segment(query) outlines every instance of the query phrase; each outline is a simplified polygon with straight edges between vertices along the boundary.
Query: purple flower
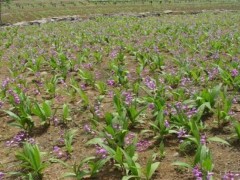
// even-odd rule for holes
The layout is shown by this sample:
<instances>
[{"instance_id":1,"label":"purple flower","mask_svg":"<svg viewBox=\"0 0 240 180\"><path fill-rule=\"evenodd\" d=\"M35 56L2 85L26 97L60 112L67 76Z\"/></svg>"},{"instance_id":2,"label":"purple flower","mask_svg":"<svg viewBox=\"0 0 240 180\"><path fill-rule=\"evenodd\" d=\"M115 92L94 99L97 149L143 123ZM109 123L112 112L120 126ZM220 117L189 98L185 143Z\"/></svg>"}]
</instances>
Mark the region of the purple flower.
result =
<instances>
[{"instance_id":1,"label":"purple flower","mask_svg":"<svg viewBox=\"0 0 240 180\"><path fill-rule=\"evenodd\" d=\"M190 108L192 109L187 109L186 115L187 113L188 118L190 118L197 113L197 109L195 108Z\"/></svg>"},{"instance_id":2,"label":"purple flower","mask_svg":"<svg viewBox=\"0 0 240 180\"><path fill-rule=\"evenodd\" d=\"M179 140L180 138L180 142L183 142L182 138L184 138L188 136L186 132L186 130L182 129L181 129L177 132L178 136L177 136Z\"/></svg>"},{"instance_id":3,"label":"purple flower","mask_svg":"<svg viewBox=\"0 0 240 180\"><path fill-rule=\"evenodd\" d=\"M53 149L53 153L59 158L61 158L65 156L64 152L62 151L60 147L56 146L54 146Z\"/></svg>"},{"instance_id":4,"label":"purple flower","mask_svg":"<svg viewBox=\"0 0 240 180\"><path fill-rule=\"evenodd\" d=\"M118 50L113 50L110 54L111 59L112 58L115 58L117 56L118 52Z\"/></svg>"},{"instance_id":5,"label":"purple flower","mask_svg":"<svg viewBox=\"0 0 240 180\"><path fill-rule=\"evenodd\" d=\"M28 142L32 144L36 143L35 142L35 140L34 139L30 137L28 133L24 131L21 131L17 133L11 140L6 142L6 146L10 147L15 146L21 146L23 142Z\"/></svg>"},{"instance_id":6,"label":"purple flower","mask_svg":"<svg viewBox=\"0 0 240 180\"><path fill-rule=\"evenodd\" d=\"M230 172L225 173L223 177L223 180L234 180L235 178L235 174L234 173L229 171Z\"/></svg>"},{"instance_id":7,"label":"purple flower","mask_svg":"<svg viewBox=\"0 0 240 180\"><path fill-rule=\"evenodd\" d=\"M145 149L149 149L147 148L152 144L148 141L146 140L142 140L138 142L136 146L137 146L137 151L141 152L147 150Z\"/></svg>"},{"instance_id":8,"label":"purple flower","mask_svg":"<svg viewBox=\"0 0 240 180\"><path fill-rule=\"evenodd\" d=\"M207 175L207 180L210 180L214 173L212 172L208 172Z\"/></svg>"},{"instance_id":9,"label":"purple flower","mask_svg":"<svg viewBox=\"0 0 240 180\"><path fill-rule=\"evenodd\" d=\"M193 168L192 172L194 176L196 179L197 180L202 180L202 177L203 175L201 171L197 165Z\"/></svg>"},{"instance_id":10,"label":"purple flower","mask_svg":"<svg viewBox=\"0 0 240 180\"><path fill-rule=\"evenodd\" d=\"M16 104L20 104L21 103L20 98L18 95L19 94L14 93L13 95L14 101Z\"/></svg>"},{"instance_id":11,"label":"purple flower","mask_svg":"<svg viewBox=\"0 0 240 180\"><path fill-rule=\"evenodd\" d=\"M128 105L130 105L133 100L133 96L132 96L131 92L123 92L123 96L125 96L125 103Z\"/></svg>"},{"instance_id":12,"label":"purple flower","mask_svg":"<svg viewBox=\"0 0 240 180\"><path fill-rule=\"evenodd\" d=\"M3 80L2 85L2 89L6 89L7 85L9 84L10 80L9 78L5 78L7 79Z\"/></svg>"},{"instance_id":13,"label":"purple flower","mask_svg":"<svg viewBox=\"0 0 240 180\"><path fill-rule=\"evenodd\" d=\"M125 140L123 141L125 141L125 145L129 145L133 143L133 139L135 138L135 134L133 133L129 133L125 136Z\"/></svg>"},{"instance_id":14,"label":"purple flower","mask_svg":"<svg viewBox=\"0 0 240 180\"><path fill-rule=\"evenodd\" d=\"M0 180L3 180L4 176L4 173L2 172L0 172Z\"/></svg>"},{"instance_id":15,"label":"purple flower","mask_svg":"<svg viewBox=\"0 0 240 180\"><path fill-rule=\"evenodd\" d=\"M156 85L155 81L150 78L151 77L146 77L145 80L145 85L151 90L155 90L156 89Z\"/></svg>"},{"instance_id":16,"label":"purple flower","mask_svg":"<svg viewBox=\"0 0 240 180\"><path fill-rule=\"evenodd\" d=\"M85 132L90 133L92 132L91 129L88 124L85 124L83 128Z\"/></svg>"},{"instance_id":17,"label":"purple flower","mask_svg":"<svg viewBox=\"0 0 240 180\"><path fill-rule=\"evenodd\" d=\"M164 124L166 128L170 128L170 124L168 120L165 120Z\"/></svg>"},{"instance_id":18,"label":"purple flower","mask_svg":"<svg viewBox=\"0 0 240 180\"><path fill-rule=\"evenodd\" d=\"M108 154L108 152L103 148L99 146L96 146L96 154L102 158L106 158Z\"/></svg>"},{"instance_id":19,"label":"purple flower","mask_svg":"<svg viewBox=\"0 0 240 180\"><path fill-rule=\"evenodd\" d=\"M155 106L154 103L150 103L148 106L149 109L154 110Z\"/></svg>"},{"instance_id":20,"label":"purple flower","mask_svg":"<svg viewBox=\"0 0 240 180\"><path fill-rule=\"evenodd\" d=\"M188 83L192 81L190 80L192 79L188 78L185 77L181 79L181 85L184 86Z\"/></svg>"},{"instance_id":21,"label":"purple flower","mask_svg":"<svg viewBox=\"0 0 240 180\"><path fill-rule=\"evenodd\" d=\"M110 86L114 86L115 85L115 81L113 80L107 80L107 84Z\"/></svg>"},{"instance_id":22,"label":"purple flower","mask_svg":"<svg viewBox=\"0 0 240 180\"><path fill-rule=\"evenodd\" d=\"M82 89L82 90L86 90L86 84L82 84L80 85Z\"/></svg>"},{"instance_id":23,"label":"purple flower","mask_svg":"<svg viewBox=\"0 0 240 180\"><path fill-rule=\"evenodd\" d=\"M40 93L38 89L36 89L35 88L34 93L35 96L40 95Z\"/></svg>"},{"instance_id":24,"label":"purple flower","mask_svg":"<svg viewBox=\"0 0 240 180\"><path fill-rule=\"evenodd\" d=\"M101 105L100 101L99 101L95 103L94 108L94 112L97 117L100 117L102 114L100 110L100 105Z\"/></svg>"},{"instance_id":25,"label":"purple flower","mask_svg":"<svg viewBox=\"0 0 240 180\"><path fill-rule=\"evenodd\" d=\"M206 145L207 139L206 135L204 134L205 135L201 135L200 143L203 145Z\"/></svg>"},{"instance_id":26,"label":"purple flower","mask_svg":"<svg viewBox=\"0 0 240 180\"><path fill-rule=\"evenodd\" d=\"M54 117L52 118L54 126L57 126L59 123L59 121L57 117Z\"/></svg>"},{"instance_id":27,"label":"purple flower","mask_svg":"<svg viewBox=\"0 0 240 180\"><path fill-rule=\"evenodd\" d=\"M233 69L231 72L232 77L234 77L238 76L239 73L237 69Z\"/></svg>"}]
</instances>

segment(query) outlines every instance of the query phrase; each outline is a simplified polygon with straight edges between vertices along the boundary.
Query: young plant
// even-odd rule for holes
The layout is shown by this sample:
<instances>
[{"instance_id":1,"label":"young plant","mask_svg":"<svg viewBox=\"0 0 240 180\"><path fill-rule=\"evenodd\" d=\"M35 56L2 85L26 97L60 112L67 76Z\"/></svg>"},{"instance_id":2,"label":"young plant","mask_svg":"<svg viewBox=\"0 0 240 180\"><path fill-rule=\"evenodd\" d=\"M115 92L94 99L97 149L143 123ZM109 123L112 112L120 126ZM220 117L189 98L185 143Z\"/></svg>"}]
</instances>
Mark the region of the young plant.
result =
<instances>
[{"instance_id":1,"label":"young plant","mask_svg":"<svg viewBox=\"0 0 240 180\"><path fill-rule=\"evenodd\" d=\"M27 143L25 143L22 151L16 153L16 159L20 161L20 165L23 169L24 173L30 173L34 180L35 179L42 179L42 174L43 170L47 167L47 163L42 160L44 154L46 154L40 151L38 146Z\"/></svg>"},{"instance_id":2,"label":"young plant","mask_svg":"<svg viewBox=\"0 0 240 180\"><path fill-rule=\"evenodd\" d=\"M236 137L240 140L240 123L237 121L235 121L234 124L234 128L236 133Z\"/></svg>"},{"instance_id":3,"label":"young plant","mask_svg":"<svg viewBox=\"0 0 240 180\"><path fill-rule=\"evenodd\" d=\"M192 164L190 164L182 162L178 162L178 161L172 164L174 165L186 168L192 169L195 177L197 178L201 177L202 178L207 178L212 171L214 166L213 163L212 157L211 153L209 149L206 145L200 145L197 149L194 159ZM198 169L198 171L200 171L201 176L198 176L200 175L193 170Z\"/></svg>"},{"instance_id":4,"label":"young plant","mask_svg":"<svg viewBox=\"0 0 240 180\"><path fill-rule=\"evenodd\" d=\"M176 131L172 130L171 130L169 122L165 119L164 113L162 109L161 111L159 111L156 117L156 120L152 123L150 123L150 125L152 129L153 130L143 130L142 133L151 132L153 132L155 136L154 138L155 138L162 141L164 139L164 135L165 136L172 133L176 133Z\"/></svg>"},{"instance_id":5,"label":"young plant","mask_svg":"<svg viewBox=\"0 0 240 180\"><path fill-rule=\"evenodd\" d=\"M164 58L162 56L158 55L153 55L155 56L150 56L150 61L149 66L151 70L152 71L154 72L156 70L162 70L164 65Z\"/></svg>"},{"instance_id":6,"label":"young plant","mask_svg":"<svg viewBox=\"0 0 240 180\"><path fill-rule=\"evenodd\" d=\"M72 170L72 172L68 172L63 174L63 178L74 178L78 180L81 180L85 178L85 177L89 177L90 171L86 168L85 167L88 163L90 161L96 158L94 157L88 157L84 159L77 165L76 163L72 166L71 166L64 162L58 159L51 159L52 162L57 162Z\"/></svg>"},{"instance_id":7,"label":"young plant","mask_svg":"<svg viewBox=\"0 0 240 180\"><path fill-rule=\"evenodd\" d=\"M196 101L195 99L196 107L197 107L199 112L202 112L203 115L212 112L212 111L216 104L218 96L220 95L222 84L220 84L211 89L205 89L198 95L196 95Z\"/></svg>"},{"instance_id":8,"label":"young plant","mask_svg":"<svg viewBox=\"0 0 240 180\"><path fill-rule=\"evenodd\" d=\"M10 103L12 104L12 106L14 107L7 111L3 111L5 112L12 118L16 121L12 123L10 124L12 125L21 128L27 131L31 131L34 126L34 123L31 116L32 113L31 110L32 103L29 97L24 93L22 91L20 88L16 88L15 91L9 91L9 95L10 94L8 98Z\"/></svg>"},{"instance_id":9,"label":"young plant","mask_svg":"<svg viewBox=\"0 0 240 180\"><path fill-rule=\"evenodd\" d=\"M72 145L74 137L75 136L77 131L76 129L71 129L73 130L67 130L64 134L64 142L67 153L70 154L72 153L73 149Z\"/></svg>"},{"instance_id":10,"label":"young plant","mask_svg":"<svg viewBox=\"0 0 240 180\"><path fill-rule=\"evenodd\" d=\"M65 124L72 119L70 114L71 112L70 107L69 109L69 105L65 104L63 104L63 108L62 112L63 110L62 115L62 119Z\"/></svg>"},{"instance_id":11,"label":"young plant","mask_svg":"<svg viewBox=\"0 0 240 180\"><path fill-rule=\"evenodd\" d=\"M144 107L139 110L138 111L136 105L132 104L128 106L125 106L127 114L126 114L129 119L131 122L131 126L134 127L137 123L141 123L142 121L141 122L138 118L143 111L147 109L147 106Z\"/></svg>"},{"instance_id":12,"label":"young plant","mask_svg":"<svg viewBox=\"0 0 240 180\"><path fill-rule=\"evenodd\" d=\"M97 89L101 95L105 95L107 91L107 86L104 82L100 81L98 82L96 82L95 85Z\"/></svg>"},{"instance_id":13,"label":"young plant","mask_svg":"<svg viewBox=\"0 0 240 180\"><path fill-rule=\"evenodd\" d=\"M105 159L100 159L93 161L95 160L90 160L88 163L89 169L89 173L90 177L94 178L95 176L96 178L97 172L98 174L103 167L110 159L111 158L103 158Z\"/></svg>"},{"instance_id":14,"label":"young plant","mask_svg":"<svg viewBox=\"0 0 240 180\"><path fill-rule=\"evenodd\" d=\"M83 107L86 108L89 106L89 99L86 93L80 88L76 86L72 85L71 85L78 93L78 94L81 98L82 99Z\"/></svg>"},{"instance_id":15,"label":"young plant","mask_svg":"<svg viewBox=\"0 0 240 180\"><path fill-rule=\"evenodd\" d=\"M79 75L82 80L84 80L84 81L87 85L91 85L93 88L95 83L95 78L93 74L91 74L93 73L87 70L83 70L79 69Z\"/></svg>"},{"instance_id":16,"label":"young plant","mask_svg":"<svg viewBox=\"0 0 240 180\"><path fill-rule=\"evenodd\" d=\"M125 143L125 138L128 132L128 131L125 124L121 121L121 117L114 117L112 114L108 113L105 116L105 118L107 126L105 128L104 126L104 131L102 132L102 136L105 138L108 145L110 147L113 149L115 149L119 146L120 147L124 147ZM117 127L116 126L116 125L120 127L119 128Z\"/></svg>"},{"instance_id":17,"label":"young plant","mask_svg":"<svg viewBox=\"0 0 240 180\"><path fill-rule=\"evenodd\" d=\"M145 169L142 169L143 175L145 178L143 179L150 180L152 179L152 177L159 166L160 164L160 162L153 162L153 158L150 158L148 161L146 166Z\"/></svg>"},{"instance_id":18,"label":"young plant","mask_svg":"<svg viewBox=\"0 0 240 180\"><path fill-rule=\"evenodd\" d=\"M112 67L111 68L114 72L114 77L115 81L122 85L126 85L128 82L128 76L127 78L128 71L124 69L124 66L120 65L112 64Z\"/></svg>"},{"instance_id":19,"label":"young plant","mask_svg":"<svg viewBox=\"0 0 240 180\"><path fill-rule=\"evenodd\" d=\"M41 125L50 124L50 120L52 116L53 118L53 113L51 107L51 102L49 101L45 101L41 104L38 104L36 101L34 105L32 108L32 113L40 118L42 122L40 123L43 124Z\"/></svg>"},{"instance_id":20,"label":"young plant","mask_svg":"<svg viewBox=\"0 0 240 180\"><path fill-rule=\"evenodd\" d=\"M221 127L221 125L227 123L231 118L230 112L232 105L232 100L227 98L227 91L223 91L225 92L221 92L221 98L218 98L218 99L216 103L216 107L215 112L217 116L218 127Z\"/></svg>"},{"instance_id":21,"label":"young plant","mask_svg":"<svg viewBox=\"0 0 240 180\"><path fill-rule=\"evenodd\" d=\"M50 80L46 80L45 86L47 94L48 92L51 98L54 97L55 97L56 93L57 86L58 80L59 79L57 75L53 76Z\"/></svg>"}]
</instances>

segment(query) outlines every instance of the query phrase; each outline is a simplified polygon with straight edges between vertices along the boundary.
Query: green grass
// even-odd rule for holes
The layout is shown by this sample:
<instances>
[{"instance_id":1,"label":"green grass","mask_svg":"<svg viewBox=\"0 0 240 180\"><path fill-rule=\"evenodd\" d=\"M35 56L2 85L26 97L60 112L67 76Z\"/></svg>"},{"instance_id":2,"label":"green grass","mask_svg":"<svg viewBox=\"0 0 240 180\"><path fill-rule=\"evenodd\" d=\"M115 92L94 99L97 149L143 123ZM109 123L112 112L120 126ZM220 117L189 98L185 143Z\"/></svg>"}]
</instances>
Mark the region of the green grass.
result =
<instances>
[{"instance_id":1,"label":"green grass","mask_svg":"<svg viewBox=\"0 0 240 180\"><path fill-rule=\"evenodd\" d=\"M122 13L137 12L160 12L165 10L188 11L208 10L219 9L223 9L240 10L240 1L236 0L229 1L223 0L220 1L216 0L212 0L211 2L205 1L183 1L175 0L169 1L163 0L155 1L157 0L149 1L94 1L96 0L89 1L57 0L45 1L47 0L36 0L32 1L28 0L21 0L17 1L13 1L9 4L4 4L3 9L2 16L3 22L8 23L15 23L21 21L29 21L43 18L56 16L77 15L86 16L94 14Z\"/></svg>"}]
</instances>

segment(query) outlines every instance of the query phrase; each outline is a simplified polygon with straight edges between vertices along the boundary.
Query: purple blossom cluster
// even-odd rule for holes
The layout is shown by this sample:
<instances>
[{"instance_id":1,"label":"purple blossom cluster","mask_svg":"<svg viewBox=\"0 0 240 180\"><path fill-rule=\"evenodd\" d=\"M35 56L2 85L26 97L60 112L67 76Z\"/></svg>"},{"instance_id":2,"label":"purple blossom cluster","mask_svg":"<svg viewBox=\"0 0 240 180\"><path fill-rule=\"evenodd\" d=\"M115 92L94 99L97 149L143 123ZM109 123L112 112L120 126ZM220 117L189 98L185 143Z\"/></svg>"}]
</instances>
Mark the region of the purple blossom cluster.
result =
<instances>
[{"instance_id":1,"label":"purple blossom cluster","mask_svg":"<svg viewBox=\"0 0 240 180\"><path fill-rule=\"evenodd\" d=\"M133 133L132 132L128 133L125 137L125 145L127 145L127 146L133 143L133 139L137 136Z\"/></svg>"},{"instance_id":2,"label":"purple blossom cluster","mask_svg":"<svg viewBox=\"0 0 240 180\"><path fill-rule=\"evenodd\" d=\"M139 141L136 145L137 149L137 151L141 152L146 150L151 146L151 142L147 140L143 140Z\"/></svg>"},{"instance_id":3,"label":"purple blossom cluster","mask_svg":"<svg viewBox=\"0 0 240 180\"><path fill-rule=\"evenodd\" d=\"M223 177L222 179L225 180L234 180L239 178L240 177L240 173L234 173L230 171L228 172L226 172Z\"/></svg>"},{"instance_id":4,"label":"purple blossom cluster","mask_svg":"<svg viewBox=\"0 0 240 180\"><path fill-rule=\"evenodd\" d=\"M3 179L5 175L3 172L0 172L0 180L4 180Z\"/></svg>"},{"instance_id":5,"label":"purple blossom cluster","mask_svg":"<svg viewBox=\"0 0 240 180\"><path fill-rule=\"evenodd\" d=\"M115 84L115 81L112 79L108 80L107 81L107 85L112 86L116 85Z\"/></svg>"},{"instance_id":6,"label":"purple blossom cluster","mask_svg":"<svg viewBox=\"0 0 240 180\"><path fill-rule=\"evenodd\" d=\"M166 128L170 128L170 124L168 120L166 120L165 119L164 124Z\"/></svg>"},{"instance_id":7,"label":"purple blossom cluster","mask_svg":"<svg viewBox=\"0 0 240 180\"><path fill-rule=\"evenodd\" d=\"M231 72L231 76L233 77L237 77L239 74L238 70L237 69L233 69Z\"/></svg>"},{"instance_id":8,"label":"purple blossom cluster","mask_svg":"<svg viewBox=\"0 0 240 180\"><path fill-rule=\"evenodd\" d=\"M156 82L148 76L147 76L144 81L145 85L151 90L155 90L156 88Z\"/></svg>"},{"instance_id":9,"label":"purple blossom cluster","mask_svg":"<svg viewBox=\"0 0 240 180\"><path fill-rule=\"evenodd\" d=\"M67 156L67 154L63 151L62 151L60 147L56 146L54 146L53 149L53 154L57 156L57 158L62 158Z\"/></svg>"},{"instance_id":10,"label":"purple blossom cluster","mask_svg":"<svg viewBox=\"0 0 240 180\"><path fill-rule=\"evenodd\" d=\"M57 117L53 117L52 120L55 127L59 125L59 123L60 123L58 118Z\"/></svg>"},{"instance_id":11,"label":"purple blossom cluster","mask_svg":"<svg viewBox=\"0 0 240 180\"><path fill-rule=\"evenodd\" d=\"M112 58L116 58L118 54L119 50L115 49L114 50L113 49L111 53L110 51L110 57Z\"/></svg>"},{"instance_id":12,"label":"purple blossom cluster","mask_svg":"<svg viewBox=\"0 0 240 180\"><path fill-rule=\"evenodd\" d=\"M15 104L20 104L21 103L19 95L12 90L8 90L8 93L13 97Z\"/></svg>"},{"instance_id":13,"label":"purple blossom cluster","mask_svg":"<svg viewBox=\"0 0 240 180\"><path fill-rule=\"evenodd\" d=\"M154 103L149 103L148 107L150 110L154 110L155 106Z\"/></svg>"},{"instance_id":14,"label":"purple blossom cluster","mask_svg":"<svg viewBox=\"0 0 240 180\"><path fill-rule=\"evenodd\" d=\"M82 66L87 69L93 69L93 64L91 63L86 63L88 64L83 64Z\"/></svg>"},{"instance_id":15,"label":"purple blossom cluster","mask_svg":"<svg viewBox=\"0 0 240 180\"><path fill-rule=\"evenodd\" d=\"M96 134L91 128L88 124L85 124L83 127L83 128L86 133L93 134L93 135Z\"/></svg>"},{"instance_id":16,"label":"purple blossom cluster","mask_svg":"<svg viewBox=\"0 0 240 180\"><path fill-rule=\"evenodd\" d=\"M28 133L24 131L21 131L17 133L11 140L6 142L6 146L11 147L16 146L20 146L25 142L27 142L33 144L35 143L35 140L33 138L32 139Z\"/></svg>"},{"instance_id":17,"label":"purple blossom cluster","mask_svg":"<svg viewBox=\"0 0 240 180\"><path fill-rule=\"evenodd\" d=\"M203 175L199 167L198 166L197 164L193 169L192 172L194 176L196 179L197 180L202 180L203 179Z\"/></svg>"},{"instance_id":18,"label":"purple blossom cluster","mask_svg":"<svg viewBox=\"0 0 240 180\"><path fill-rule=\"evenodd\" d=\"M100 101L97 101L94 105L94 112L97 117L101 117L102 115L102 113L100 109L101 105Z\"/></svg>"},{"instance_id":19,"label":"purple blossom cluster","mask_svg":"<svg viewBox=\"0 0 240 180\"><path fill-rule=\"evenodd\" d=\"M101 158L106 158L108 156L108 152L103 148L99 146L96 146L96 154Z\"/></svg>"},{"instance_id":20,"label":"purple blossom cluster","mask_svg":"<svg viewBox=\"0 0 240 180\"><path fill-rule=\"evenodd\" d=\"M182 81L180 82L182 86L186 86L186 84L188 84L192 82L190 78L186 77L184 77L180 80Z\"/></svg>"},{"instance_id":21,"label":"purple blossom cluster","mask_svg":"<svg viewBox=\"0 0 240 180\"><path fill-rule=\"evenodd\" d=\"M133 100L133 96L131 92L125 92L127 91L123 92L122 94L125 98L125 104L130 105L131 104Z\"/></svg>"},{"instance_id":22,"label":"purple blossom cluster","mask_svg":"<svg viewBox=\"0 0 240 180\"><path fill-rule=\"evenodd\" d=\"M6 89L10 81L9 77L8 79L7 77L4 81L3 79L2 85L2 89Z\"/></svg>"},{"instance_id":23,"label":"purple blossom cluster","mask_svg":"<svg viewBox=\"0 0 240 180\"><path fill-rule=\"evenodd\" d=\"M87 87L88 86L84 83L80 85L81 89L84 91L85 91Z\"/></svg>"},{"instance_id":24,"label":"purple blossom cluster","mask_svg":"<svg viewBox=\"0 0 240 180\"><path fill-rule=\"evenodd\" d=\"M181 129L177 132L177 136L181 143L182 142L184 141L181 139L188 137L187 131L183 129Z\"/></svg>"},{"instance_id":25,"label":"purple blossom cluster","mask_svg":"<svg viewBox=\"0 0 240 180\"><path fill-rule=\"evenodd\" d=\"M197 113L197 109L194 107L190 107L181 103L182 102L177 102L175 105L175 107L177 108L175 109L170 110L173 111L170 113L175 114L178 112L175 110L177 109L178 110L182 111L186 114L188 118L190 118L196 114Z\"/></svg>"},{"instance_id":26,"label":"purple blossom cluster","mask_svg":"<svg viewBox=\"0 0 240 180\"><path fill-rule=\"evenodd\" d=\"M140 140L136 145L137 151L141 152L147 150L151 144L151 142L147 140ZM135 134L131 132L127 134L125 138L125 145L127 146L133 143L134 138L136 137L136 134Z\"/></svg>"},{"instance_id":27,"label":"purple blossom cluster","mask_svg":"<svg viewBox=\"0 0 240 180\"><path fill-rule=\"evenodd\" d=\"M193 169L192 172L194 176L196 179L197 180L203 180L204 178L203 179L203 174L201 170L197 164ZM210 180L214 173L212 172L207 172L206 180Z\"/></svg>"},{"instance_id":28,"label":"purple blossom cluster","mask_svg":"<svg viewBox=\"0 0 240 180\"><path fill-rule=\"evenodd\" d=\"M219 72L218 68L213 68L213 69L208 71L208 77L210 81L214 80L217 76L219 73Z\"/></svg>"},{"instance_id":29,"label":"purple blossom cluster","mask_svg":"<svg viewBox=\"0 0 240 180\"><path fill-rule=\"evenodd\" d=\"M207 137L204 133L202 136L201 134L200 142L202 145L206 145L207 141Z\"/></svg>"}]
</instances>

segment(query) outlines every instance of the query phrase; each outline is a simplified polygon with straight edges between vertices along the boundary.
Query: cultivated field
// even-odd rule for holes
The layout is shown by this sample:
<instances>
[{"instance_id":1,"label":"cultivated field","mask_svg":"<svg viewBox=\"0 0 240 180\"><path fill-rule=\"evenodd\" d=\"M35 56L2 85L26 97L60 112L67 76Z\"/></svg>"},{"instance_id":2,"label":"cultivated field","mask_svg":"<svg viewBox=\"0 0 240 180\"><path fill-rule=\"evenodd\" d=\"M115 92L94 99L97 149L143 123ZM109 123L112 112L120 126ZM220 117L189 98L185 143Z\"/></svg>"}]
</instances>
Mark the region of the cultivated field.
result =
<instances>
[{"instance_id":1,"label":"cultivated field","mask_svg":"<svg viewBox=\"0 0 240 180\"><path fill-rule=\"evenodd\" d=\"M153 1L145 0L130 0L132 1L124 0L83 0L50 0L52 1L44 0L16 0L9 3L4 3L2 10L2 18L4 23L15 23L21 21L29 21L44 18L56 16L76 15L87 16L95 14L127 13L152 12L161 12L165 10L192 12L203 10L227 9L234 10L240 10L240 5L239 0L151 0Z\"/></svg>"},{"instance_id":2,"label":"cultivated field","mask_svg":"<svg viewBox=\"0 0 240 180\"><path fill-rule=\"evenodd\" d=\"M223 11L218 13L208 12L198 14L166 15L140 18L129 16L99 17L79 22L59 22L49 23L38 26L12 27L4 27L0 29L0 80L1 84L0 97L0 179L54 180L59 179L124 179L160 179L165 180L216 179L235 180L240 179L240 46L240 12ZM11 22L27 19L14 17Z\"/></svg>"}]
</instances>

